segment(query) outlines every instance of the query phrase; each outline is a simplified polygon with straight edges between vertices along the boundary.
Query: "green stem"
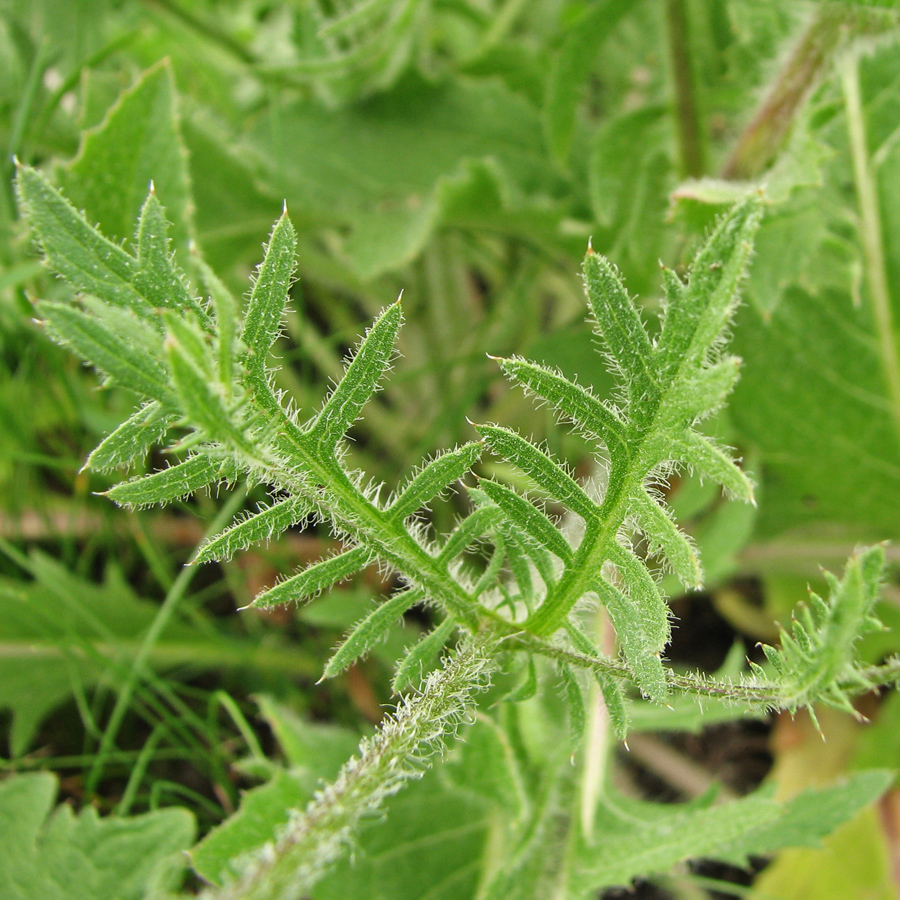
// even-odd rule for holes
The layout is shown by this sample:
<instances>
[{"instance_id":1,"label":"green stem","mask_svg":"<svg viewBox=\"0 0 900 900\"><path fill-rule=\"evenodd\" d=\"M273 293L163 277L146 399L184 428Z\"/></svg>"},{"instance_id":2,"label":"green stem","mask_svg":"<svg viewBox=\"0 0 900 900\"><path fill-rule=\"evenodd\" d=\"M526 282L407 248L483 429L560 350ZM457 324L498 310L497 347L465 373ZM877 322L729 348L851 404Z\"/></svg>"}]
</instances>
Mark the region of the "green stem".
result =
<instances>
[{"instance_id":1,"label":"green stem","mask_svg":"<svg viewBox=\"0 0 900 900\"><path fill-rule=\"evenodd\" d=\"M860 234L881 365L891 403L891 410L898 437L900 437L900 361L884 247L883 234L876 179L871 167L867 145L866 126L859 81L859 61L856 53L847 53L840 67L860 221Z\"/></svg>"},{"instance_id":2,"label":"green stem","mask_svg":"<svg viewBox=\"0 0 900 900\"><path fill-rule=\"evenodd\" d=\"M705 169L704 150L696 94L696 88L689 50L690 46L690 31L685 0L666 0L666 28L673 87L675 96L675 122L682 176L697 177L702 175Z\"/></svg>"},{"instance_id":3,"label":"green stem","mask_svg":"<svg viewBox=\"0 0 900 900\"><path fill-rule=\"evenodd\" d=\"M839 44L843 29L851 14L834 4L822 3L766 94L762 103L741 135L722 172L722 178L737 180L754 178L763 172L784 144L792 124L800 108Z\"/></svg>"},{"instance_id":4,"label":"green stem","mask_svg":"<svg viewBox=\"0 0 900 900\"><path fill-rule=\"evenodd\" d=\"M268 846L246 864L242 877L221 889L208 891L200 897L212 900L300 900L340 856L362 819L376 811L383 801L420 772L422 764L442 752L448 736L452 735L473 705L475 693L485 688L496 652L495 638L483 637L463 645L443 669L429 677L420 694L402 703L394 715L387 718L374 736L360 744L360 754L346 763L335 781L319 793L302 815L291 820L274 847Z\"/></svg>"},{"instance_id":5,"label":"green stem","mask_svg":"<svg viewBox=\"0 0 900 900\"><path fill-rule=\"evenodd\" d=\"M352 482L334 456L323 462L311 449L307 436L288 416L274 395L262 372L254 372L247 381L262 408L278 420L279 448L289 459L295 459L315 484L324 486L334 503L329 515L336 525L351 535L364 534L366 544L376 546L382 560L396 567L399 572L415 580L431 598L439 602L474 634L479 624L473 610L479 607L478 599L462 588L450 572L447 564L430 555L419 545L402 524L395 521L365 496ZM273 481L285 490L310 496L309 482L301 482L288 471L272 466L269 470Z\"/></svg>"}]
</instances>

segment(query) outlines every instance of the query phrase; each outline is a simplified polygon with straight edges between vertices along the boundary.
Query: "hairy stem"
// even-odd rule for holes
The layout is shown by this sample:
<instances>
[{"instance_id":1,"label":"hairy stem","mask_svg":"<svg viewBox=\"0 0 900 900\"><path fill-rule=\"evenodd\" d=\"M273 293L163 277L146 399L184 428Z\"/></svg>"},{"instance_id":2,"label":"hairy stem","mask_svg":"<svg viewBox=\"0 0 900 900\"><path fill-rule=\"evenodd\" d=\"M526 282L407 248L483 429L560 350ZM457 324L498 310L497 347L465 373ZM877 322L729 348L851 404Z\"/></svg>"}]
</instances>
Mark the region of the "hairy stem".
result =
<instances>
[{"instance_id":1,"label":"hairy stem","mask_svg":"<svg viewBox=\"0 0 900 900\"><path fill-rule=\"evenodd\" d=\"M768 90L761 104L740 137L722 171L722 178L738 180L755 178L764 171L784 144L798 111L826 68L840 42L845 29L858 15L852 10L835 3L822 3Z\"/></svg>"},{"instance_id":2,"label":"hairy stem","mask_svg":"<svg viewBox=\"0 0 900 900\"><path fill-rule=\"evenodd\" d=\"M238 880L220 890L210 890L201 895L208 900L300 900L342 854L362 820L411 779L418 777L431 760L443 751L448 740L474 707L474 694L486 687L496 651L495 639L483 637L466 643L441 669L430 676L417 696L405 699L395 713L385 721L373 737L362 742L359 755L346 763L335 781L320 792L303 813L290 821L274 845L267 845L251 859Z\"/></svg>"}]
</instances>

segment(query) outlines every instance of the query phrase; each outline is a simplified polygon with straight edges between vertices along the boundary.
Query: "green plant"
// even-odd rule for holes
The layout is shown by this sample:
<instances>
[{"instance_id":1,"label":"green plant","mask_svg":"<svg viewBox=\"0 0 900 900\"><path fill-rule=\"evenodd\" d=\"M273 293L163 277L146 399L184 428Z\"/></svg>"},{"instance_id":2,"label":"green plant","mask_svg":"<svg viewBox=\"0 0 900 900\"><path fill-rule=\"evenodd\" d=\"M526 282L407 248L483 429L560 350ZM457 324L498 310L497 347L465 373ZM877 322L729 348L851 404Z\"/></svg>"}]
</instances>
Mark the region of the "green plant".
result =
<instances>
[{"instance_id":1,"label":"green plant","mask_svg":"<svg viewBox=\"0 0 900 900\"><path fill-rule=\"evenodd\" d=\"M237 862L237 874L209 896L244 898L304 897L352 842L360 823L427 765L474 710L501 660L525 660L526 681L510 700L527 701L536 689L535 659L555 660L564 687L573 752L589 740L581 779L556 767L504 839L512 850L481 885L484 897L539 896L552 884L557 896L581 896L700 852L730 859L790 843L797 827L805 840L822 834L886 785L880 773L781 805L761 794L725 807L702 806L661 819L626 809L590 774L597 736L586 728L584 672L596 678L610 723L620 737L627 735L630 686L658 703L674 692L730 702L750 710L795 709L825 702L847 709L854 693L897 681L898 662L866 667L854 656L857 639L878 624L872 612L883 567L883 551L875 547L854 558L826 602L816 597L777 650L766 648L771 666L730 681L672 672L661 661L670 634L669 610L649 561L656 557L690 587L700 586L702 574L696 549L667 511L659 490L673 467L689 468L752 503L752 484L726 451L694 427L722 405L737 379L738 360L722 352L763 206L752 194L718 222L683 280L665 269L666 309L653 340L612 264L589 249L583 268L589 305L619 387L614 401L601 399L556 371L517 357L498 361L504 372L597 442L604 475L593 488L581 485L551 454L509 428L477 425L480 439L433 457L391 495L346 464L344 439L391 362L402 316L399 302L382 311L316 413L306 416L276 389L269 367L294 272L294 232L286 212L275 225L245 307L198 256L191 260L203 299L172 259L164 213L152 189L142 208L133 243L126 249L102 237L38 171L23 166L17 176L18 196L47 263L80 295L78 301L40 301L37 308L50 334L143 404L92 452L87 465L101 471L133 463L160 441L187 458L164 469L117 484L106 493L131 508L170 502L204 488L245 478L266 485L272 503L209 538L193 561L224 559L313 515L329 524L345 549L279 582L252 601L257 608L308 600L373 561L401 575L402 585L351 630L325 667L325 677L336 675L369 651L400 615L419 602L434 609L440 622L398 664L394 685L408 694L334 781L280 827L276 838ZM430 534L415 514L470 471L486 447L516 467L546 498L569 511L560 525L537 503L493 477L469 487L473 510L447 535ZM612 621L622 656L604 654L583 624L601 606ZM553 834L560 805L578 803L582 818ZM486 563L473 565L464 554L476 543L489 549ZM415 688L417 674L441 654L443 662ZM636 843L655 849L623 856L623 848ZM648 554L636 553L633 535L642 534Z\"/></svg>"}]
</instances>

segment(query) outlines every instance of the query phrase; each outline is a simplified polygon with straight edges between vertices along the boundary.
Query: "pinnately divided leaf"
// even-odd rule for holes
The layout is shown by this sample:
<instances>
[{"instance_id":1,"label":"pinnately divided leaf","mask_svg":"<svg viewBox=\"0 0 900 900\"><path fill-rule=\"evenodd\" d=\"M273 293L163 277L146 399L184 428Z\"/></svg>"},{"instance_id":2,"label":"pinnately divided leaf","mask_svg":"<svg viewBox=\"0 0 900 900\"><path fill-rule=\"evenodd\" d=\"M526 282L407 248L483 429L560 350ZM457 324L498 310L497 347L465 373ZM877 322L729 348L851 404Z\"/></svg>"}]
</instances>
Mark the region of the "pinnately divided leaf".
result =
<instances>
[{"instance_id":1,"label":"pinnately divided leaf","mask_svg":"<svg viewBox=\"0 0 900 900\"><path fill-rule=\"evenodd\" d=\"M399 489L397 497L388 509L388 515L401 521L423 507L469 471L481 455L482 445L478 442L471 442L451 451L438 455L427 463L418 473Z\"/></svg>"},{"instance_id":2,"label":"pinnately divided leaf","mask_svg":"<svg viewBox=\"0 0 900 900\"><path fill-rule=\"evenodd\" d=\"M198 550L191 563L200 564L212 561L229 559L237 552L259 543L275 538L292 526L303 520L312 510L312 504L305 497L287 497L234 524L205 542Z\"/></svg>"},{"instance_id":3,"label":"pinnately divided leaf","mask_svg":"<svg viewBox=\"0 0 900 900\"><path fill-rule=\"evenodd\" d=\"M324 559L306 568L258 595L251 605L257 608L268 608L289 603L298 603L312 598L363 568L369 560L370 554L364 547L357 547Z\"/></svg>"},{"instance_id":4,"label":"pinnately divided leaf","mask_svg":"<svg viewBox=\"0 0 900 900\"><path fill-rule=\"evenodd\" d=\"M231 481L237 477L237 468L231 460L211 458L205 455L195 455L182 462L152 474L120 483L106 492L106 496L120 505L137 507L167 503L187 496L211 484L221 481Z\"/></svg>"},{"instance_id":5,"label":"pinnately divided leaf","mask_svg":"<svg viewBox=\"0 0 900 900\"><path fill-rule=\"evenodd\" d=\"M84 467L95 471L106 471L128 465L144 456L151 448L162 440L175 418L173 414L167 413L158 401L151 401L144 405L103 440L89 456Z\"/></svg>"},{"instance_id":6,"label":"pinnately divided leaf","mask_svg":"<svg viewBox=\"0 0 900 900\"><path fill-rule=\"evenodd\" d=\"M330 678L338 675L358 659L368 653L371 648L384 637L389 629L405 612L422 599L423 594L419 589L403 590L380 604L365 618L357 624L341 644L326 665L323 678Z\"/></svg>"},{"instance_id":7,"label":"pinnately divided leaf","mask_svg":"<svg viewBox=\"0 0 900 900\"><path fill-rule=\"evenodd\" d=\"M323 454L332 452L336 444L359 415L362 408L375 390L391 359L402 319L402 312L398 301L384 311L366 335L340 381L327 398L310 431L310 435Z\"/></svg>"},{"instance_id":8,"label":"pinnately divided leaf","mask_svg":"<svg viewBox=\"0 0 900 900\"><path fill-rule=\"evenodd\" d=\"M873 613L885 567L885 549L879 545L862 551L848 561L843 578L839 580L829 572L825 573L830 589L827 601L812 593L809 601L792 620L790 629L781 631L781 648L762 647L776 672L784 694L786 708L793 710L819 703L826 703L858 716L850 701L851 694L871 687L852 650L864 634L884 627ZM754 670L761 675L765 674L755 665Z\"/></svg>"}]
</instances>

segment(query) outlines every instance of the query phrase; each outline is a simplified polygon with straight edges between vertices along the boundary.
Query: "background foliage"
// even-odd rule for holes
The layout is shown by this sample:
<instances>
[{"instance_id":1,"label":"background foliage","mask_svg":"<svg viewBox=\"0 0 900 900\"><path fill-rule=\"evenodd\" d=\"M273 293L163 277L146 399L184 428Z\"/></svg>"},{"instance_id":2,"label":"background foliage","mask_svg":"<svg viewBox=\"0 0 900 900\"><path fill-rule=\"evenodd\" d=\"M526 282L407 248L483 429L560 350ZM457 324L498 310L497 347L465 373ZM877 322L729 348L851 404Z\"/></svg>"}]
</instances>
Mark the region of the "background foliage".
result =
<instances>
[{"instance_id":1,"label":"background foliage","mask_svg":"<svg viewBox=\"0 0 900 900\"><path fill-rule=\"evenodd\" d=\"M278 353L278 384L304 408L316 407L371 318L403 290L406 320L392 377L353 427L349 462L391 487L426 456L477 437L466 418L517 427L590 476L587 444L505 385L487 354L536 358L608 397L614 388L585 325L578 267L587 242L614 262L652 321L660 305L660 261L681 273L716 216L754 185L765 185L767 204L731 345L744 362L738 387L712 431L744 456L757 479L758 509L730 502L686 474L673 479L668 500L702 550L707 591L678 603L688 637L702 641L690 617L716 613L730 639L775 641L774 621L787 625L808 584L827 596L817 565L839 572L857 543L897 539L900 489L900 299L900 135L898 22L892 4L776 2L438 2L282 3L167 0L84 3L5 0L0 6L0 144L7 149L0 212L0 417L1 546L0 701L9 718L1 816L31 816L35 836L0 862L52 875L77 846L89 869L119 841L122 871L144 864L133 897L178 883L169 856L193 845L195 824L206 837L189 852L194 872L212 882L332 776L390 699L391 665L431 622L419 609L340 680L315 684L338 638L390 584L373 568L300 610L234 613L277 576L335 549L329 533L311 527L218 566L182 568L204 536L265 498L254 486L178 503L163 513L119 512L100 494L117 478L80 469L91 449L133 411L127 391L104 390L34 324L33 299L67 300L71 291L40 267L12 195L13 157L40 168L108 237L128 242L151 180L171 222L173 249L192 278L201 277L200 257L240 297L285 200L298 235L298 269ZM438 897L511 895L539 882L566 784L538 776L569 764L559 684L516 707L488 708L511 684L499 683L455 756L391 801L386 824L364 831L359 861L323 881L316 896ZM825 834L850 812L841 790L863 802L884 787L872 774L790 800L800 842L765 831L772 798L754 792L731 807L711 806L704 776L677 783L691 802L673 812L636 800L631 819L659 823L656 858L629 859L635 836L609 825L603 869L574 891L661 873L689 855L738 862ZM837 715L818 717L835 752L827 777L897 764L895 698L863 700L870 726ZM852 861L867 847L871 896L892 896L892 793L831 838L830 854ZM809 786L821 739L786 718L775 725L773 788L783 800ZM766 869L758 886L771 896L808 896L819 864L795 857ZM897 651L897 580L891 578L878 613L894 630L866 638L863 660L874 663ZM664 710L636 703L634 753L643 732L677 728ZM447 532L466 505L456 494L434 508L432 527ZM703 881L683 867L668 875L669 891L696 891ZM503 461L486 456L478 471L526 485ZM699 728L698 712L673 702L680 727ZM497 848L497 817L524 827ZM504 853L519 865L507 883L493 879ZM737 819L758 824L729 843L723 827ZM856 891L833 880L815 887L817 897ZM78 812L52 808L57 788L49 771ZM674 826L695 838L686 846L666 847ZM10 896L54 896L43 881ZM106 897L98 874L83 896ZM737 715L711 704L706 721ZM711 647L711 671L725 656ZM660 771L658 751L644 765Z\"/></svg>"}]
</instances>

